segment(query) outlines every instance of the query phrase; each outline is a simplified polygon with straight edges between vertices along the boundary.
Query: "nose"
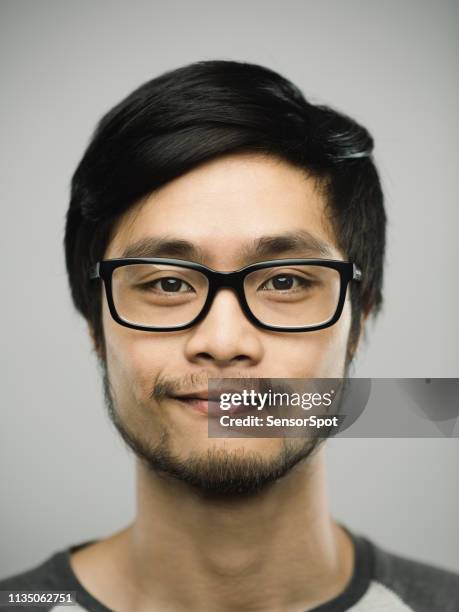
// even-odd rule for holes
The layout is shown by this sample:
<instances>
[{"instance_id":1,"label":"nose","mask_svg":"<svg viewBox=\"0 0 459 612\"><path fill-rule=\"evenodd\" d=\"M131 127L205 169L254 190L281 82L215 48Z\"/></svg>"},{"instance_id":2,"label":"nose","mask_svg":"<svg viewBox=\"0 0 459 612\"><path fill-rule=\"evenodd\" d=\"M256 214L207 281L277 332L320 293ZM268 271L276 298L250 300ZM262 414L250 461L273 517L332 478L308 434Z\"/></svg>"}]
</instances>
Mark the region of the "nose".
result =
<instances>
[{"instance_id":1,"label":"nose","mask_svg":"<svg viewBox=\"0 0 459 612\"><path fill-rule=\"evenodd\" d=\"M248 320L241 308L235 291L230 288L220 288L215 295L211 308L204 319L194 327L190 331L185 350L188 361L202 365L212 364L220 367L231 366L253 366L261 360L263 352L261 337L261 331Z\"/></svg>"}]
</instances>

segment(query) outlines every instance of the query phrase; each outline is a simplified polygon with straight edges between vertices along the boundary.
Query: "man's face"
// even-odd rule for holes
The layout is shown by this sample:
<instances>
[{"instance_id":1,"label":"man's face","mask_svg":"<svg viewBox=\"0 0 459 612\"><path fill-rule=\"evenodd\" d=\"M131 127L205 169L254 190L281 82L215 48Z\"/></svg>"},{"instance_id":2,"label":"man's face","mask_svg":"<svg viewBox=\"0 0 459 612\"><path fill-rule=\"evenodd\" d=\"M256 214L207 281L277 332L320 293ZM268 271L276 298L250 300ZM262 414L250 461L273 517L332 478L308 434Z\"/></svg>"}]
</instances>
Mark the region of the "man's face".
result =
<instances>
[{"instance_id":1,"label":"man's face","mask_svg":"<svg viewBox=\"0 0 459 612\"><path fill-rule=\"evenodd\" d=\"M145 332L121 326L113 320L103 298L103 322L106 355L105 372L106 397L114 423L133 449L154 470L161 470L204 491L235 493L253 492L284 475L298 462L310 455L316 443L304 439L260 438L209 438L207 417L173 398L173 394L184 394L207 389L208 378L336 378L345 375L346 351L351 319L350 303L348 297L340 320L330 327L312 332L293 333L269 331L255 327L245 316L233 291L225 287L218 292L206 318L192 328L174 332ZM174 180L125 213L114 229L104 259L120 257L127 247L146 237L186 240L199 249L202 255L200 262L218 271L230 271L261 260L257 258L242 259L242 253L259 238L304 231L327 244L332 259L347 259L336 247L336 241L325 215L325 201L313 179L287 163L262 156L242 154L214 160ZM261 259L321 256L296 247ZM160 255L188 259L173 252Z\"/></svg>"}]
</instances>

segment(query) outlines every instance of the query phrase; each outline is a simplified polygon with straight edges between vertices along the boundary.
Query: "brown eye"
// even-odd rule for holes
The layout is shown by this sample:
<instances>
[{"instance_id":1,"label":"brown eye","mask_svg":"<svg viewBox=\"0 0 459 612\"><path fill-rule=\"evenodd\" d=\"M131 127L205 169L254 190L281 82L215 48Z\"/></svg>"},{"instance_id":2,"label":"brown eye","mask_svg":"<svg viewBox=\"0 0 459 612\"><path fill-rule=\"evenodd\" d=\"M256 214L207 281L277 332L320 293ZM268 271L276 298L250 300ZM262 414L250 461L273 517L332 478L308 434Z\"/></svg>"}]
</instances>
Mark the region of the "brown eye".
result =
<instances>
[{"instance_id":1,"label":"brown eye","mask_svg":"<svg viewBox=\"0 0 459 612\"><path fill-rule=\"evenodd\" d=\"M286 291L308 286L312 283L306 279L299 277L295 275L287 274L283 275L278 275L270 279L263 284L261 288L264 290L269 290Z\"/></svg>"},{"instance_id":2,"label":"brown eye","mask_svg":"<svg viewBox=\"0 0 459 612\"><path fill-rule=\"evenodd\" d=\"M150 289L159 293L184 293L188 292L193 289L188 283L181 279L173 277L164 277L157 280L142 284L141 287L145 290L150 290Z\"/></svg>"}]
</instances>

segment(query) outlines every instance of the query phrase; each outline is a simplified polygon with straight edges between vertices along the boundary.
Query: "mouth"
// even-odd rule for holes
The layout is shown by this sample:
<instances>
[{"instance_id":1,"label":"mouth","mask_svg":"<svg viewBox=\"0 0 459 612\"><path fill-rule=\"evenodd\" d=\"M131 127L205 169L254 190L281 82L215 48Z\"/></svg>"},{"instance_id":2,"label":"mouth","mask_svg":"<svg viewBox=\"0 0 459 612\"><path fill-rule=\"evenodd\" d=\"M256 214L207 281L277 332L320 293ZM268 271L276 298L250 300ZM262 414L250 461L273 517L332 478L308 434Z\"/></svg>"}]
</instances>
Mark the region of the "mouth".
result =
<instances>
[{"instance_id":1,"label":"mouth","mask_svg":"<svg viewBox=\"0 0 459 612\"><path fill-rule=\"evenodd\" d=\"M203 397L181 396L176 396L178 397L173 397L173 399L185 405L189 408L197 412L205 415L214 417L223 414L223 412L220 407L219 401Z\"/></svg>"},{"instance_id":2,"label":"mouth","mask_svg":"<svg viewBox=\"0 0 459 612\"><path fill-rule=\"evenodd\" d=\"M223 410L220 405L220 394L212 395L212 396L204 394L191 394L187 396L174 396L173 399L187 406L193 410L209 417L219 417L228 414L232 415L246 412L251 408L243 405L231 405L229 409Z\"/></svg>"}]
</instances>

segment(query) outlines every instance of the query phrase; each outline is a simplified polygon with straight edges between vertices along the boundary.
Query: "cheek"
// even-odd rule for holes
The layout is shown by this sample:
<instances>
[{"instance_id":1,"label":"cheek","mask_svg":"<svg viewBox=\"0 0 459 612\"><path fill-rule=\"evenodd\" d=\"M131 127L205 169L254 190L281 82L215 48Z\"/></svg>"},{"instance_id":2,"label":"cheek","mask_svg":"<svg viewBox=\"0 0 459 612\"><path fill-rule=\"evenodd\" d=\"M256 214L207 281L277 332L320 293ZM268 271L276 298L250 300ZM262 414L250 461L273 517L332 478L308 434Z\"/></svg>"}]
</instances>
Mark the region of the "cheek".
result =
<instances>
[{"instance_id":1,"label":"cheek","mask_svg":"<svg viewBox=\"0 0 459 612\"><path fill-rule=\"evenodd\" d=\"M350 305L347 301L340 318L336 324L324 330L323 342L321 350L321 356L320 361L321 371L318 376L329 377L335 378L343 376L344 372L349 334L351 322L351 312Z\"/></svg>"},{"instance_id":2,"label":"cheek","mask_svg":"<svg viewBox=\"0 0 459 612\"><path fill-rule=\"evenodd\" d=\"M337 323L331 327L313 332L294 334L280 340L274 352L279 367L274 366L274 370L281 370L280 377L291 378L337 378L343 375L346 356L347 343L350 326L350 308L347 302L341 317Z\"/></svg>"},{"instance_id":3,"label":"cheek","mask_svg":"<svg viewBox=\"0 0 459 612\"><path fill-rule=\"evenodd\" d=\"M117 402L120 406L130 404L134 400L138 403L146 402L154 387L156 379L164 363L164 343L155 339L152 334L131 329L120 325L112 319L108 309L104 305L103 319L106 349L107 366L110 378L111 386Z\"/></svg>"}]
</instances>

